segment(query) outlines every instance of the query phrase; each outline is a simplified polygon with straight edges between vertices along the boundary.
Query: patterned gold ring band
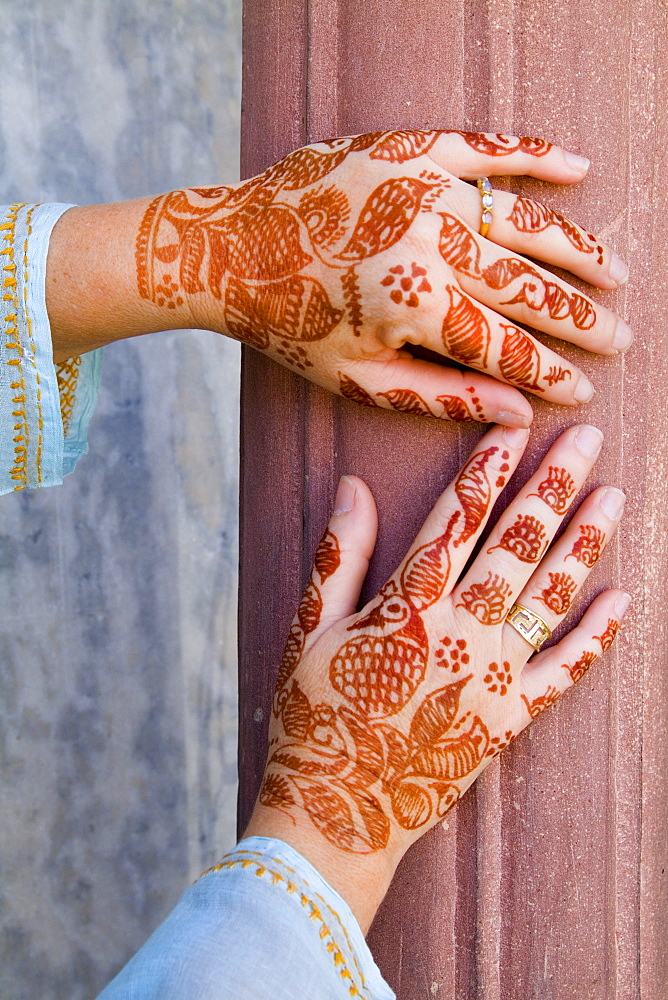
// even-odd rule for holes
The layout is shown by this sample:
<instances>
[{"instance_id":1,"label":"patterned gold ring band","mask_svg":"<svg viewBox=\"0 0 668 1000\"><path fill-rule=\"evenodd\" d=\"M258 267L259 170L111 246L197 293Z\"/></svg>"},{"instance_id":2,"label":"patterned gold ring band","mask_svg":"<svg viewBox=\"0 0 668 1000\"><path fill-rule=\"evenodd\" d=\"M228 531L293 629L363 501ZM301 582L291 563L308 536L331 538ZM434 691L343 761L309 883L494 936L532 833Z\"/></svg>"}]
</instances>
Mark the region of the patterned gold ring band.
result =
<instances>
[{"instance_id":1,"label":"patterned gold ring band","mask_svg":"<svg viewBox=\"0 0 668 1000\"><path fill-rule=\"evenodd\" d=\"M482 202L482 211L480 229L479 231L481 236L486 237L492 222L493 216L492 212L494 200L491 182L488 177L480 177L477 181L477 186L481 196Z\"/></svg>"},{"instance_id":2,"label":"patterned gold ring band","mask_svg":"<svg viewBox=\"0 0 668 1000\"><path fill-rule=\"evenodd\" d=\"M537 651L551 637L552 632L543 620L525 607L515 603L506 617L506 621Z\"/></svg>"}]
</instances>

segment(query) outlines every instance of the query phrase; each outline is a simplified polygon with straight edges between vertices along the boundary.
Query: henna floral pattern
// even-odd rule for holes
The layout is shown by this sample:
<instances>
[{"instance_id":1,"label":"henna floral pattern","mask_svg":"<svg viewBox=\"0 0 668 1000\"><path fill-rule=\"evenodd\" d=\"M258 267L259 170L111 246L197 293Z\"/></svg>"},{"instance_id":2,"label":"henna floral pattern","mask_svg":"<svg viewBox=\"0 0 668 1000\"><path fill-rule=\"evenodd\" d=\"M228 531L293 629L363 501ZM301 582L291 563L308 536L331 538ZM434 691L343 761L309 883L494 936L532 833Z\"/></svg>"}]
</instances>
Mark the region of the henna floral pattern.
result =
<instances>
[{"instance_id":1,"label":"henna floral pattern","mask_svg":"<svg viewBox=\"0 0 668 1000\"><path fill-rule=\"evenodd\" d=\"M528 563L535 563L539 561L543 554L547 545L547 539L544 526L538 519L530 515L518 515L514 523L505 530L497 545L491 547L486 551L491 552L497 548L502 548L516 556L520 561Z\"/></svg>"},{"instance_id":2,"label":"henna floral pattern","mask_svg":"<svg viewBox=\"0 0 668 1000\"><path fill-rule=\"evenodd\" d=\"M461 593L461 602L456 606L465 608L482 623L488 625L495 625L501 623L505 618L507 612L508 600L512 591L507 581L500 576L489 572L485 581L481 583L474 583L468 590Z\"/></svg>"},{"instance_id":3,"label":"henna floral pattern","mask_svg":"<svg viewBox=\"0 0 668 1000\"><path fill-rule=\"evenodd\" d=\"M550 582L548 587L544 588L536 599L543 602L550 610L559 615L564 615L570 608L577 586L576 582L566 573L553 573L548 574Z\"/></svg>"},{"instance_id":4,"label":"henna floral pattern","mask_svg":"<svg viewBox=\"0 0 668 1000\"><path fill-rule=\"evenodd\" d=\"M603 652L607 651L613 643L617 635L619 629L620 623L614 619L608 619L608 623L606 628L602 635L593 637L600 641L602 653Z\"/></svg>"},{"instance_id":5,"label":"henna floral pattern","mask_svg":"<svg viewBox=\"0 0 668 1000\"><path fill-rule=\"evenodd\" d=\"M542 500L556 513L560 515L567 511L575 491L575 483L566 469L549 466L548 475L538 486L535 494L529 494L529 496L537 496Z\"/></svg>"},{"instance_id":6,"label":"henna floral pattern","mask_svg":"<svg viewBox=\"0 0 668 1000\"><path fill-rule=\"evenodd\" d=\"M571 551L565 558L574 558L588 568L592 568L600 557L605 539L605 535L603 531L591 525L581 525L579 529L580 533L580 537L576 540Z\"/></svg>"}]
</instances>

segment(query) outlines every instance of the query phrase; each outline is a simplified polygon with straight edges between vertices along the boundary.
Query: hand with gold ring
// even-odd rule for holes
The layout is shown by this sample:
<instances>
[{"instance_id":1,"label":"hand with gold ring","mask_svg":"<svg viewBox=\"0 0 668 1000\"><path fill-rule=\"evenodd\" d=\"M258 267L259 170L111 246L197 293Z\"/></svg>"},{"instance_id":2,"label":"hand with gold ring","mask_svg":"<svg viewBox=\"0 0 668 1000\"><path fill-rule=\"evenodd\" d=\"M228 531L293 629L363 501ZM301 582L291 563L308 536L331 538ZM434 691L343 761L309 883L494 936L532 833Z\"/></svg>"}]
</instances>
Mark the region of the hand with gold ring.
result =
<instances>
[{"instance_id":1,"label":"hand with gold ring","mask_svg":"<svg viewBox=\"0 0 668 1000\"><path fill-rule=\"evenodd\" d=\"M398 569L362 611L355 610L375 540L376 508L368 488L359 478L342 478L329 525L315 555L313 571L292 626L279 672L270 728L270 746L263 784L248 833L284 838L306 856L348 901L364 929L368 926L403 852L446 814L486 766L536 717L560 698L612 644L631 597L621 590L605 590L595 598L577 625L557 642L535 652L541 641L531 630L550 632L560 624L615 531L624 506L624 493L606 485L593 490L574 512L564 532L554 541L572 502L585 483L601 448L602 433L589 425L575 425L561 435L503 513L471 560L492 508L523 455L529 431L495 427L482 438L455 480L440 497Z\"/></svg>"},{"instance_id":2,"label":"hand with gold ring","mask_svg":"<svg viewBox=\"0 0 668 1000\"><path fill-rule=\"evenodd\" d=\"M578 366L544 344L521 324L605 356L625 351L633 338L630 329L619 317L535 261L562 268L600 288L615 289L625 282L629 270L606 243L548 206L492 187L492 175L527 175L558 184L572 184L584 179L589 161L541 139L454 131L393 131L326 140L295 151L257 177L238 184L180 190L130 206L136 222L136 290L147 305L150 322L210 328L243 341L304 376L359 403L441 418L528 426L533 416L530 404L518 389L557 403L573 405L589 400L594 387ZM459 368L413 357L412 346L430 350L465 367ZM75 209L63 221L63 227L83 213L86 220L96 209ZM128 205L120 218L119 225L131 216Z\"/></svg>"}]
</instances>

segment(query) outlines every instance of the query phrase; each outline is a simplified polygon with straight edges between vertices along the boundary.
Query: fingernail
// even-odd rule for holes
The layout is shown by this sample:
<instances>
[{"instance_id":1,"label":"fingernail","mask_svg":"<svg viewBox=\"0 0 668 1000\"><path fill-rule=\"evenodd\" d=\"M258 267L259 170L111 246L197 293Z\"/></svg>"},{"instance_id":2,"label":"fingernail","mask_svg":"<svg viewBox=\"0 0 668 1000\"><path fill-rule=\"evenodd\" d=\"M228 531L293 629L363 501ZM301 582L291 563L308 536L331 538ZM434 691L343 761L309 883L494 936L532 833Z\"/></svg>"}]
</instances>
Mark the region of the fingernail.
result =
<instances>
[{"instance_id":1,"label":"fingernail","mask_svg":"<svg viewBox=\"0 0 668 1000\"><path fill-rule=\"evenodd\" d=\"M626 500L626 495L620 490L609 486L603 493L599 502L601 508L604 512L611 520L615 521L619 520L623 511Z\"/></svg>"},{"instance_id":2,"label":"fingernail","mask_svg":"<svg viewBox=\"0 0 668 1000\"><path fill-rule=\"evenodd\" d=\"M339 481L334 503L333 515L339 515L348 512L353 508L356 492L355 483L346 476L342 476Z\"/></svg>"},{"instance_id":3,"label":"fingernail","mask_svg":"<svg viewBox=\"0 0 668 1000\"><path fill-rule=\"evenodd\" d=\"M529 434L528 429L521 427L511 427L505 426L503 433L503 437L510 446L514 448L520 448L524 446L528 440Z\"/></svg>"},{"instance_id":4,"label":"fingernail","mask_svg":"<svg viewBox=\"0 0 668 1000\"><path fill-rule=\"evenodd\" d=\"M582 375L579 379L573 393L573 397L576 401L581 403L589 401L593 396L595 392L594 386L586 376Z\"/></svg>"},{"instance_id":5,"label":"fingernail","mask_svg":"<svg viewBox=\"0 0 668 1000\"><path fill-rule=\"evenodd\" d=\"M609 277L618 284L623 284L628 280L629 274L629 267L617 254L613 254L609 267Z\"/></svg>"},{"instance_id":6,"label":"fingernail","mask_svg":"<svg viewBox=\"0 0 668 1000\"><path fill-rule=\"evenodd\" d=\"M618 598L614 607L615 616L619 621L624 616L631 602L632 598L630 594L623 592Z\"/></svg>"},{"instance_id":7,"label":"fingernail","mask_svg":"<svg viewBox=\"0 0 668 1000\"><path fill-rule=\"evenodd\" d=\"M531 422L531 418L525 414L513 411L508 411L502 410L497 412L495 419L496 423L509 427L526 428L530 427Z\"/></svg>"},{"instance_id":8,"label":"fingernail","mask_svg":"<svg viewBox=\"0 0 668 1000\"><path fill-rule=\"evenodd\" d=\"M569 167L578 172L583 174L588 171L590 164L590 160L587 158L571 152L567 151L565 153L565 159Z\"/></svg>"},{"instance_id":9,"label":"fingernail","mask_svg":"<svg viewBox=\"0 0 668 1000\"><path fill-rule=\"evenodd\" d=\"M592 459L596 459L600 452L603 444L604 436L601 430L591 425L580 425L576 432L574 442L579 452L585 457Z\"/></svg>"},{"instance_id":10,"label":"fingernail","mask_svg":"<svg viewBox=\"0 0 668 1000\"><path fill-rule=\"evenodd\" d=\"M620 352L622 352L629 348L634 338L632 330L624 321L619 320L617 324L613 345L614 349Z\"/></svg>"}]
</instances>

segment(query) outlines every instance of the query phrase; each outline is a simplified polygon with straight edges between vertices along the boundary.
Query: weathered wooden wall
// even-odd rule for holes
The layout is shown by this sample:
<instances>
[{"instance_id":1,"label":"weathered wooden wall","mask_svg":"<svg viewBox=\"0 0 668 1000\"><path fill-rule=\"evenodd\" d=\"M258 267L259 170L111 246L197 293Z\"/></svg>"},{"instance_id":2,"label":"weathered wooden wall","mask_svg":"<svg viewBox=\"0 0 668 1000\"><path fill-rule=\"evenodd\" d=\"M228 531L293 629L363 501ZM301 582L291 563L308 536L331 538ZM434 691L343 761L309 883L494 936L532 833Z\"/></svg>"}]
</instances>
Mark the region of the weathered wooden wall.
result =
<instances>
[{"instance_id":1,"label":"weathered wooden wall","mask_svg":"<svg viewBox=\"0 0 668 1000\"><path fill-rule=\"evenodd\" d=\"M557 1000L659 1000L668 995L668 946L666 722L666 580L668 576L668 534L665 529L668 366L664 330L668 301L665 206L666 94L666 2L653 0L555 0L368 0L362 5L346 0L246 0L242 174L249 176L309 139L394 127L448 127L541 135L592 158L587 180L571 191L532 181L513 182L514 190L529 192L605 237L632 266L632 280L622 291L594 294L631 321L638 337L627 358L599 359L569 346L564 350L593 378L599 392L580 417L605 429L608 444L590 485L609 480L631 494L626 521L585 595L618 582L634 593L634 606L617 646L568 697L519 739L513 750L491 767L444 824L409 853L370 934L372 946L384 973L402 999ZM264 761L267 712L281 647L341 472L354 472L367 479L379 501L381 534L368 585L370 593L393 567L431 504L482 430L358 408L308 385L254 353L247 351L243 378L241 596L241 822L249 815ZM529 471L558 432L577 418L572 411L538 402L533 440L519 473Z\"/></svg>"}]
</instances>

